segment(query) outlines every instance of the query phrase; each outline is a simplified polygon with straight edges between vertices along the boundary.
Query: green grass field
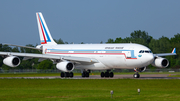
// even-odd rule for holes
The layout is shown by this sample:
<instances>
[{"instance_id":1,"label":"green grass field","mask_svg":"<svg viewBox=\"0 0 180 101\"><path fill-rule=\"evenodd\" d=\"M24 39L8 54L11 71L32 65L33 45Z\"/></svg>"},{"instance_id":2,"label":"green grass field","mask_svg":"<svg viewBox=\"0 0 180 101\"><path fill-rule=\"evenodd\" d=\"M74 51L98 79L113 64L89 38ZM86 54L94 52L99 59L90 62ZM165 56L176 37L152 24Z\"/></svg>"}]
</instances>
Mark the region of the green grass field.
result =
<instances>
[{"instance_id":1,"label":"green grass field","mask_svg":"<svg viewBox=\"0 0 180 101\"><path fill-rule=\"evenodd\" d=\"M0 73L0 77L35 77L50 76L60 76L60 73ZM139 74L175 74L180 75L180 72L171 72L173 73L165 72L143 72ZM118 75L122 75L127 74L132 75L135 73L133 72L116 72L113 74ZM100 72L96 72L98 73L90 73L90 75L100 75ZM80 75L82 74L80 73L74 73L75 76Z\"/></svg>"},{"instance_id":2,"label":"green grass field","mask_svg":"<svg viewBox=\"0 0 180 101\"><path fill-rule=\"evenodd\" d=\"M13 100L22 101L50 101L48 100L55 101L85 101L83 100L90 101L95 101L93 100L100 101L118 100L121 101L139 101L179 101L180 97L180 80L176 79L168 79L170 80L162 79L143 80L141 79L0 79L0 101L15 101ZM111 97L110 92L110 90L114 90L114 94L112 99ZM139 87L141 91L140 95L138 95L137 90Z\"/></svg>"}]
</instances>

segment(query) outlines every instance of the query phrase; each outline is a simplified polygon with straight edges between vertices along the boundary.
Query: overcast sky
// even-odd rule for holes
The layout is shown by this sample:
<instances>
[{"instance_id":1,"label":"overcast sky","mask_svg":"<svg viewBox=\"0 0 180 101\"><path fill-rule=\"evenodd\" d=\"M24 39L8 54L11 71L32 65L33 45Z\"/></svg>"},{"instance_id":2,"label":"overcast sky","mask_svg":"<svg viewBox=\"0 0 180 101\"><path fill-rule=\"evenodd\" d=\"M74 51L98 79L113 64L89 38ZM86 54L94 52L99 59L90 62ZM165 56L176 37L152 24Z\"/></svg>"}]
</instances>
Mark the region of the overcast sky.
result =
<instances>
[{"instance_id":1,"label":"overcast sky","mask_svg":"<svg viewBox=\"0 0 180 101\"><path fill-rule=\"evenodd\" d=\"M110 38L114 39L118 37L123 37L121 38L129 37L131 32L135 30L140 30L145 31L154 38L157 39L163 36L165 36L169 38L174 37L175 34L180 33L180 0L28 0L0 0L0 43L8 43L20 45L33 44L40 44L36 16L35 12L42 12L53 38L56 39L60 38L64 41L71 43L71 42L78 43L84 42L85 43L100 43L101 41L106 42Z\"/></svg>"}]
</instances>

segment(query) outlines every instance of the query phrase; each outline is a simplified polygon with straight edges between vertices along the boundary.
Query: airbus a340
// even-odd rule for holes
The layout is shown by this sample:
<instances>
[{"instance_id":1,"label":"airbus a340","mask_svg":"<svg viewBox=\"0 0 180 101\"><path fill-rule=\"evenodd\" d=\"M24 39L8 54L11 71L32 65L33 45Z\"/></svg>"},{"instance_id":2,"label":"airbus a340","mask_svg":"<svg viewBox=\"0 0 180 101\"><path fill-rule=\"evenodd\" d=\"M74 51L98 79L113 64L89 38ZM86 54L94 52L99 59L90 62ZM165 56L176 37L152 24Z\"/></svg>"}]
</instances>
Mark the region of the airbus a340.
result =
<instances>
[{"instance_id":1,"label":"airbus a340","mask_svg":"<svg viewBox=\"0 0 180 101\"><path fill-rule=\"evenodd\" d=\"M75 68L77 69L81 69L82 71L82 77L89 77L89 71L92 70L106 70L106 72L101 72L101 77L112 77L114 76L113 72L110 72L110 70L115 69L133 69L136 71L134 75L133 74L134 78L139 78L140 76L138 72L141 72L145 70L147 66L151 64L156 67L163 68L167 67L169 65L169 61L167 59L160 57L163 56L176 55L176 51L175 47L171 53L153 54L149 48L145 46L138 44L131 43L115 44L57 44L53 39L48 28L44 19L42 13L38 12L39 13L36 13L38 28L39 28L39 33L41 44L36 47L31 49L37 49L42 51L42 54L23 53L7 52L0 52L0 55L7 57L3 60L3 63L11 67L15 67L19 65L20 63L20 58L18 57L24 57L24 60L34 58L40 58L41 60L45 59L49 59L56 63L56 68L62 71L61 73L61 77L73 77L73 72L72 72Z\"/></svg>"}]
</instances>

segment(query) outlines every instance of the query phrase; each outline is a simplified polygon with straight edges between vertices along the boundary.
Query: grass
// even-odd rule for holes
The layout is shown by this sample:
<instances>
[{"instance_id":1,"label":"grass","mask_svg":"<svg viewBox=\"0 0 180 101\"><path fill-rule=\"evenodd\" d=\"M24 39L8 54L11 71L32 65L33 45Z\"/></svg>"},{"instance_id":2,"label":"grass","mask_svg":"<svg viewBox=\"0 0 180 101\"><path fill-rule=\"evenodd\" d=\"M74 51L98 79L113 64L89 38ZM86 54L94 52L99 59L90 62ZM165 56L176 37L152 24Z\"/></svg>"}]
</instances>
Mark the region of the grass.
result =
<instances>
[{"instance_id":1,"label":"grass","mask_svg":"<svg viewBox=\"0 0 180 101\"><path fill-rule=\"evenodd\" d=\"M170 101L168 100L175 101L179 101L180 97L180 80L176 79L167 79L169 80L163 79L148 80L136 79L0 79L0 101L15 101L13 100L22 101L50 101L48 100L57 101L85 101L83 100L91 101L95 101L93 100L100 101L119 100L124 101L128 100L133 101L138 101L136 100L145 101ZM111 98L110 91L111 90L115 91L114 92L113 98ZM138 95L137 90L140 87L141 91L140 95Z\"/></svg>"},{"instance_id":2,"label":"grass","mask_svg":"<svg viewBox=\"0 0 180 101\"><path fill-rule=\"evenodd\" d=\"M171 76L167 76L170 77L180 77L180 75L169 75Z\"/></svg>"},{"instance_id":3,"label":"grass","mask_svg":"<svg viewBox=\"0 0 180 101\"><path fill-rule=\"evenodd\" d=\"M50 76L60 76L60 73L10 73L6 74L2 73L4 74L0 74L0 77L37 77Z\"/></svg>"},{"instance_id":4,"label":"grass","mask_svg":"<svg viewBox=\"0 0 180 101\"><path fill-rule=\"evenodd\" d=\"M0 77L36 77L51 76L60 76L60 73L0 73ZM180 75L180 72L173 72L171 73L167 72L143 72L139 74L175 74ZM115 72L114 75L132 75L135 73L133 72ZM90 73L90 75L100 75L100 72L96 72L98 73ZM75 76L80 75L82 74L80 73L74 73ZM179 75L178 77L180 77Z\"/></svg>"}]
</instances>

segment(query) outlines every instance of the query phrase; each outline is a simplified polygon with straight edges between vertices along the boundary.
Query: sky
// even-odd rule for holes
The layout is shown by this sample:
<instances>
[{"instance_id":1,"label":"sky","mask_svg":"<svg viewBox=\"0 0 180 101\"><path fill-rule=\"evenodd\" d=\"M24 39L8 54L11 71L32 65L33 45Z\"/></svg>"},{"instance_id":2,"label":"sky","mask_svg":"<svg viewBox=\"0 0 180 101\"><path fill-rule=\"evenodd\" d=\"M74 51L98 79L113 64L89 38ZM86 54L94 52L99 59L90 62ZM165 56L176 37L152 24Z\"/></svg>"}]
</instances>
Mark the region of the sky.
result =
<instances>
[{"instance_id":1,"label":"sky","mask_svg":"<svg viewBox=\"0 0 180 101\"><path fill-rule=\"evenodd\" d=\"M65 42L78 44L82 42L87 43L94 43L107 42L109 38L115 39L120 37L123 38L130 37L130 34L136 30L146 31L151 36L155 39L158 39L163 36L170 38L175 37L173 36L180 32L180 0L0 0L0 43L6 43L20 45L34 44L32 45L40 44L40 41L36 17L36 12L42 12L43 15L51 34L54 39L61 39Z\"/></svg>"}]
</instances>

